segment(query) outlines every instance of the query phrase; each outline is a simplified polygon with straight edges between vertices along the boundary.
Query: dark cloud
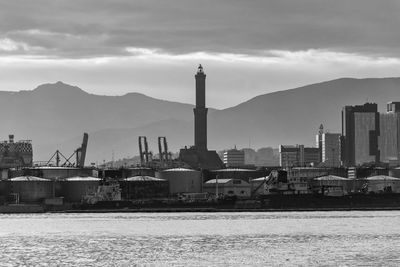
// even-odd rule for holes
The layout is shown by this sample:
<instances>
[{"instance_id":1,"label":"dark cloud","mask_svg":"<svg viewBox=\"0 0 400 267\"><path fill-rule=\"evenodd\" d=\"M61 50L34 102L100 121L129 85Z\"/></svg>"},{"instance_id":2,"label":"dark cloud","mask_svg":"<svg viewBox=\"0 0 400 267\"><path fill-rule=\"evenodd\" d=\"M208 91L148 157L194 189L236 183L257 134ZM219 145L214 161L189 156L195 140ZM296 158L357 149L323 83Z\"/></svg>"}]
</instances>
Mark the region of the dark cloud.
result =
<instances>
[{"instance_id":1,"label":"dark cloud","mask_svg":"<svg viewBox=\"0 0 400 267\"><path fill-rule=\"evenodd\" d=\"M20 52L72 58L105 56L126 54L125 47L159 48L170 53L184 53L200 51L258 54L265 50L288 50L327 49L339 51L398 56L400 37L397 33L400 22L400 2L396 0L387 0L383 2L374 0L344 0L340 1L324 0L256 0L252 1L230 0L219 1L215 0L180 0L162 1L150 0L130 1L83 0L79 1L61 0L38 0L34 1L18 0L0 0L0 39L8 38L16 42L22 42L33 47L41 47L41 50L25 50Z\"/></svg>"}]
</instances>

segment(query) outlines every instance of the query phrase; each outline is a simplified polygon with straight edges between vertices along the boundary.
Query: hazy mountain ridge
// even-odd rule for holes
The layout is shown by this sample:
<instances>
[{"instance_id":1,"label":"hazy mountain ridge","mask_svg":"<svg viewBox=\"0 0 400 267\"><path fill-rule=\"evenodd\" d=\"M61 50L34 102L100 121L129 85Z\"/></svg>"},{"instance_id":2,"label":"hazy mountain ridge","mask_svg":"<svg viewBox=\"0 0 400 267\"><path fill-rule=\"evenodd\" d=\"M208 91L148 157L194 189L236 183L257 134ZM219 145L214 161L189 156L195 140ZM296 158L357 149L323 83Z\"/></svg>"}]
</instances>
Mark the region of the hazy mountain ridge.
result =
<instances>
[{"instance_id":1,"label":"hazy mountain ridge","mask_svg":"<svg viewBox=\"0 0 400 267\"><path fill-rule=\"evenodd\" d=\"M179 103L155 99L138 93L130 93L123 96L104 96L89 94L77 87L58 82L54 84L42 85L31 91L9 92L0 92L0 119L1 123L0 132L1 140L6 140L9 133L14 133L17 139L33 139L35 160L44 160L50 157L50 154L69 140L82 135L84 131L91 133L108 129L136 128L171 119L190 122L193 116L193 105ZM73 146L71 150L79 145L80 141ZM89 142L94 141L90 137Z\"/></svg>"},{"instance_id":2,"label":"hazy mountain ridge","mask_svg":"<svg viewBox=\"0 0 400 267\"><path fill-rule=\"evenodd\" d=\"M89 132L88 161L98 162L111 160L113 154L116 159L138 155L137 138L140 134L148 136L150 149L157 153L157 136L166 136L171 150L176 151L184 146L193 144L193 105L178 103L156 99L137 93L130 93L123 96L103 96L90 94L75 86L70 86L59 82L55 84L45 84L32 91L8 92L0 92L0 103L1 139L6 140L8 133L14 133L17 139L33 139L35 160L47 160L58 147L68 154L79 145L84 131ZM362 104L366 102L378 102L380 110L384 110L386 102L400 100L400 78L376 78L361 79L344 78L283 91L260 95L234 107L221 110L210 109L208 117L208 145L210 149L222 150L237 145L238 148L249 147L257 148L270 146L276 147L280 144L299 144L314 145L315 134L321 122L332 132L341 132L341 110L343 106Z\"/></svg>"},{"instance_id":3,"label":"hazy mountain ridge","mask_svg":"<svg viewBox=\"0 0 400 267\"><path fill-rule=\"evenodd\" d=\"M299 144L314 145L315 135L320 124L324 124L326 129L335 132L341 132L341 108L346 105L359 105L368 101L378 103L380 111L384 110L388 101L400 100L400 78L375 78L361 79L344 78L288 90L258 96L237 106L209 115L209 128L212 135L219 134L224 135L226 139L241 147L247 147L250 138L251 146L256 147L276 146L280 144ZM218 144L211 141L214 146ZM240 131L240 135L235 134ZM247 138L243 138L247 134Z\"/></svg>"}]
</instances>

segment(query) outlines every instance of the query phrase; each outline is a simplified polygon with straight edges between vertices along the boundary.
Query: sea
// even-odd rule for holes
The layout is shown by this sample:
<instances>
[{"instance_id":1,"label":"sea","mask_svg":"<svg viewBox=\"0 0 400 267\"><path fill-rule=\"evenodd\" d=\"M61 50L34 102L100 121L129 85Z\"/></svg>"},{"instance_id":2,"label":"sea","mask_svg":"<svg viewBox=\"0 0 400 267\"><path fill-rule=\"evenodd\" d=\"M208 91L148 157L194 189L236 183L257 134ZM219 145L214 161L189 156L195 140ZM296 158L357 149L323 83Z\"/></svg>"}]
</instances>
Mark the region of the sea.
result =
<instances>
[{"instance_id":1,"label":"sea","mask_svg":"<svg viewBox=\"0 0 400 267\"><path fill-rule=\"evenodd\" d=\"M190 213L57 213L0 215L0 266L400 266L400 211L332 211L326 212L317 211L313 212L258 212Z\"/></svg>"}]
</instances>

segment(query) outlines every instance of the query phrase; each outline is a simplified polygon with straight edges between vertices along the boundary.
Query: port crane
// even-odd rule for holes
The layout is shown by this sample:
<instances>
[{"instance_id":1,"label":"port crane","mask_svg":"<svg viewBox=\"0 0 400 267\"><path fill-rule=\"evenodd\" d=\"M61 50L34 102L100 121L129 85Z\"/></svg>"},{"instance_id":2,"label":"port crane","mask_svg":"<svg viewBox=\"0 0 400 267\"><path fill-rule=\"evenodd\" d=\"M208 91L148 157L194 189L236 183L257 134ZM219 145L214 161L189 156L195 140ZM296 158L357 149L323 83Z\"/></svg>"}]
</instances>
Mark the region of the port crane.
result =
<instances>
[{"instance_id":1,"label":"port crane","mask_svg":"<svg viewBox=\"0 0 400 267\"><path fill-rule=\"evenodd\" d=\"M168 152L168 146L166 137L158 137L159 159L160 157L160 167L162 168L166 167L170 165L171 158L171 154L172 153Z\"/></svg>"},{"instance_id":2,"label":"port crane","mask_svg":"<svg viewBox=\"0 0 400 267\"><path fill-rule=\"evenodd\" d=\"M57 167L70 167L75 166L79 168L83 168L85 163L87 149L88 139L88 134L84 132L83 139L81 146L76 149L71 156L67 157L66 157L58 150L52 155L45 165L49 165L55 158L56 166ZM75 155L75 163L70 162ZM63 158L64 162L62 164L60 163Z\"/></svg>"},{"instance_id":3,"label":"port crane","mask_svg":"<svg viewBox=\"0 0 400 267\"><path fill-rule=\"evenodd\" d=\"M146 136L139 136L138 139L139 150L140 156L140 160L141 166L145 166L148 165L151 159L151 152L149 152L148 148L148 144Z\"/></svg>"}]
</instances>

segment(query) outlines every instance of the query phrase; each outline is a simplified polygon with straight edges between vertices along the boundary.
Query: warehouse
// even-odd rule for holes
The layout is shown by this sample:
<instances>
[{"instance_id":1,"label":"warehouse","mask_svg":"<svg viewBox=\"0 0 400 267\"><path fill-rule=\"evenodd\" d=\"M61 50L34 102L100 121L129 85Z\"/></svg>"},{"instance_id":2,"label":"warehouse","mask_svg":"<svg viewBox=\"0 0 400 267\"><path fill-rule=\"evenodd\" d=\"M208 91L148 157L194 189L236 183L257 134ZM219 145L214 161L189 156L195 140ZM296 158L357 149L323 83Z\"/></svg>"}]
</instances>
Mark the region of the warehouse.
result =
<instances>
[{"instance_id":1,"label":"warehouse","mask_svg":"<svg viewBox=\"0 0 400 267\"><path fill-rule=\"evenodd\" d=\"M213 179L206 182L203 187L203 191L215 196L216 194L220 197L230 197L235 196L239 198L246 198L250 197L251 191L250 193L251 187L249 183L240 179Z\"/></svg>"},{"instance_id":2,"label":"warehouse","mask_svg":"<svg viewBox=\"0 0 400 267\"><path fill-rule=\"evenodd\" d=\"M337 176L331 175L326 175L328 176L324 176L318 177L313 179L313 190L321 194L328 196L340 196L347 195L351 190L353 186L352 179Z\"/></svg>"}]
</instances>

